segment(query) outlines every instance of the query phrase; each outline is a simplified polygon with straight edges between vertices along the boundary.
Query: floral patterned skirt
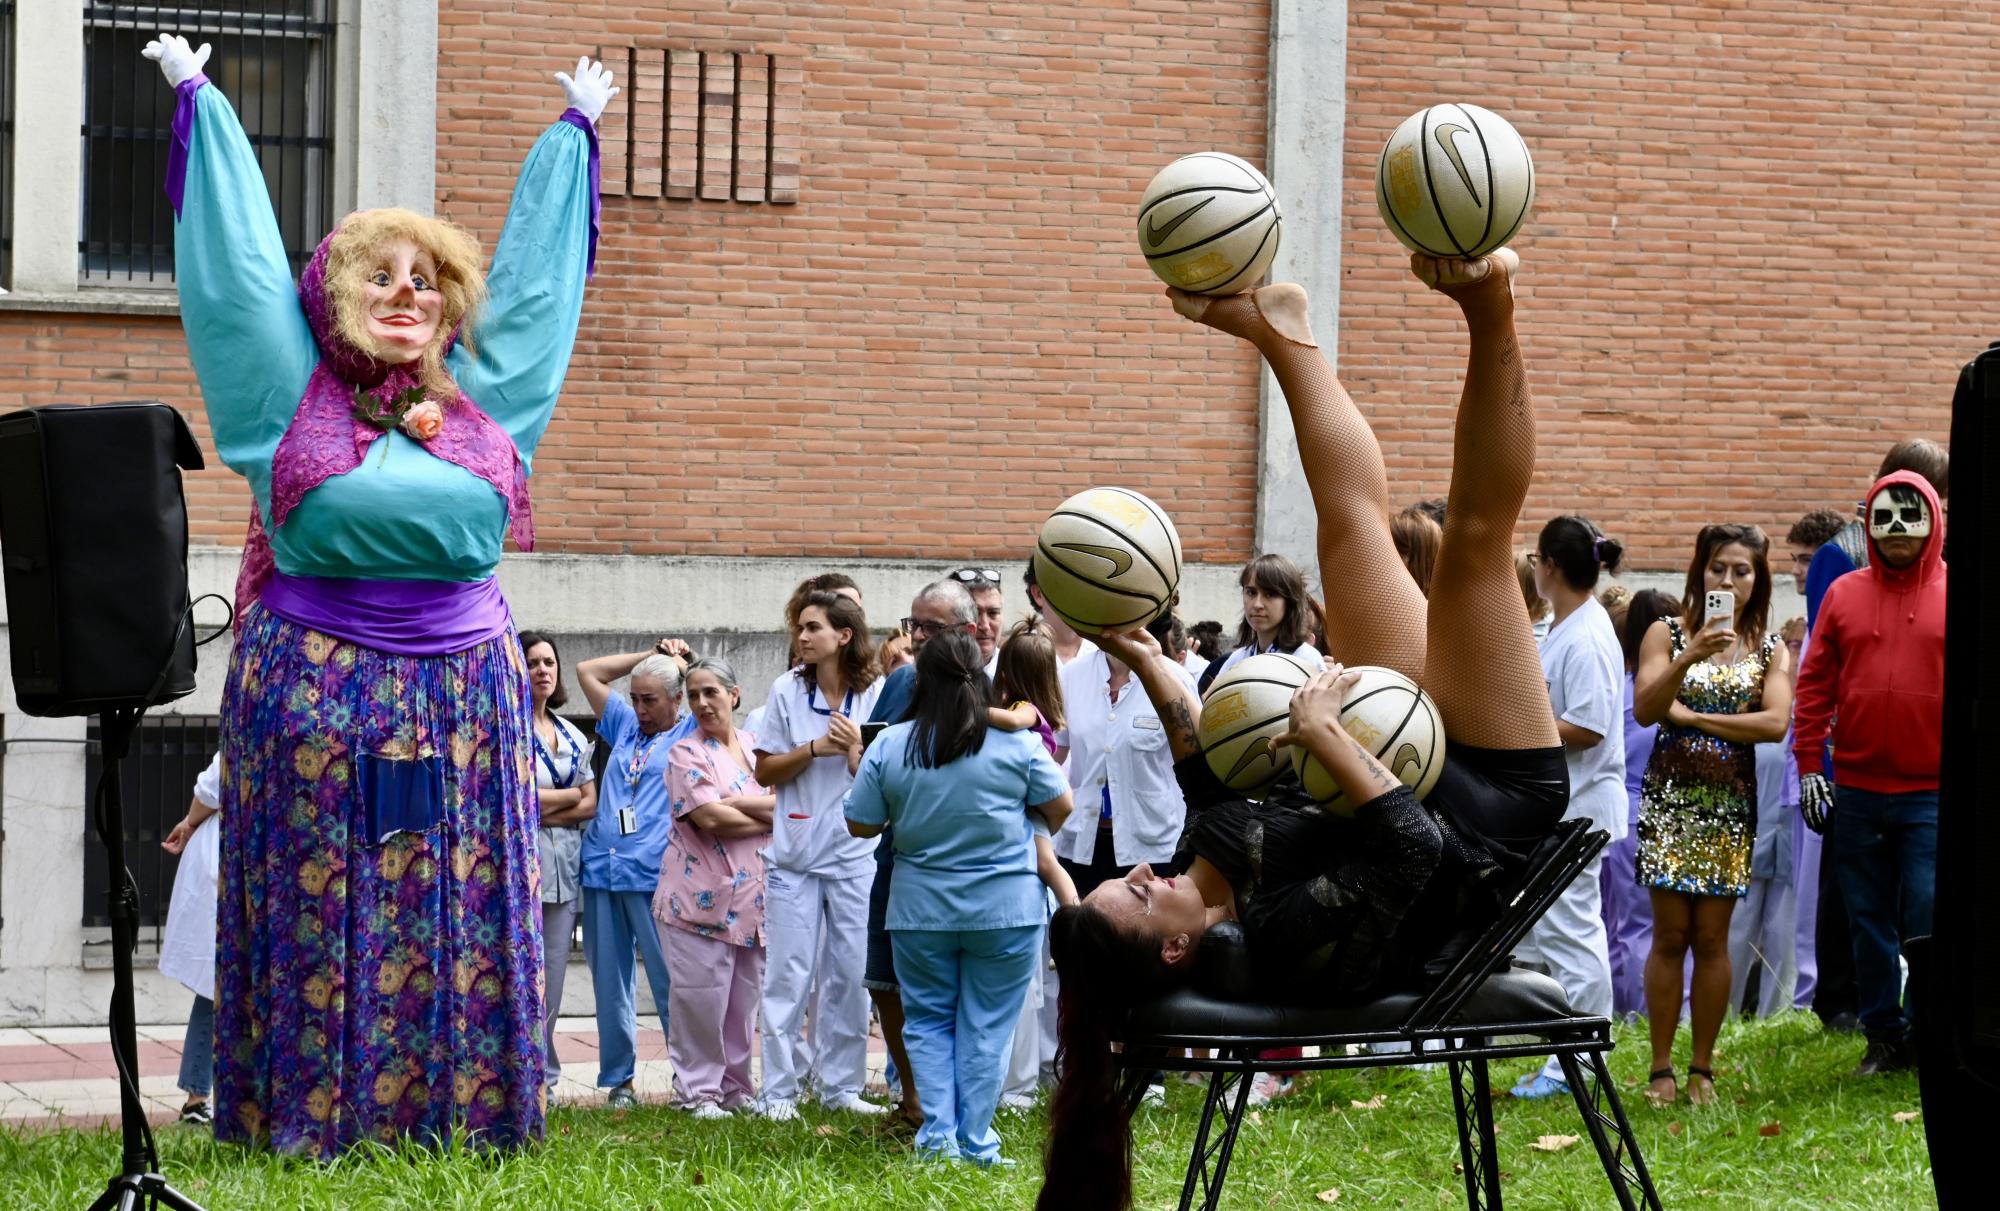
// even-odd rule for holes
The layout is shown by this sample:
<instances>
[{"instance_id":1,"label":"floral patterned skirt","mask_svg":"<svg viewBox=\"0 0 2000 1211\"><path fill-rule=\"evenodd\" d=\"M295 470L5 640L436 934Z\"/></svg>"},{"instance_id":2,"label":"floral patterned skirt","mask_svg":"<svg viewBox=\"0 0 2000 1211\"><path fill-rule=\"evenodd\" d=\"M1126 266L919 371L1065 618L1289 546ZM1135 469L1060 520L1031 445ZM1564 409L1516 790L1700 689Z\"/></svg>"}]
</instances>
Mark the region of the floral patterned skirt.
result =
<instances>
[{"instance_id":1,"label":"floral patterned skirt","mask_svg":"<svg viewBox=\"0 0 2000 1211\"><path fill-rule=\"evenodd\" d=\"M218 931L216 1134L293 1155L329 1157L361 1140L465 1141L505 1149L540 1137L543 1131L542 950L529 699L523 664L513 632L459 653L431 658L395 655L329 637L252 606L233 655L223 702L222 870ZM412 776L427 789L410 795Z\"/></svg>"}]
</instances>

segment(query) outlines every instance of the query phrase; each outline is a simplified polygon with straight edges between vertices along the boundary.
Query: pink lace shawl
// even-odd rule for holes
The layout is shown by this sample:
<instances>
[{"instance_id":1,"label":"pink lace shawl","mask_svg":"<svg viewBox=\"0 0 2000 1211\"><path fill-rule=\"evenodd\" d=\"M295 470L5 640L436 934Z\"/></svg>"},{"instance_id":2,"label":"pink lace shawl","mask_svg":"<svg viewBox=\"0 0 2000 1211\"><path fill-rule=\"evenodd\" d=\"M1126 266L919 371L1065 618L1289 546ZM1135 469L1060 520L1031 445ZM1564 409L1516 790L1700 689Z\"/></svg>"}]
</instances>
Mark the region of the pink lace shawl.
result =
<instances>
[{"instance_id":1,"label":"pink lace shawl","mask_svg":"<svg viewBox=\"0 0 2000 1211\"><path fill-rule=\"evenodd\" d=\"M386 400L417 384L416 366L384 366L339 337L325 279L330 233L300 276L299 297L321 354L299 407L274 453L270 487L272 526L279 527L308 491L330 478L354 470L383 431L352 417L355 390L367 388ZM508 504L510 534L521 550L533 550L534 530L525 464L509 435L462 392L442 403L444 422L440 433L422 445L433 455L459 466L490 483ZM236 612L239 625L249 604L255 601L275 570L273 552L258 510L252 506L236 591Z\"/></svg>"}]
</instances>

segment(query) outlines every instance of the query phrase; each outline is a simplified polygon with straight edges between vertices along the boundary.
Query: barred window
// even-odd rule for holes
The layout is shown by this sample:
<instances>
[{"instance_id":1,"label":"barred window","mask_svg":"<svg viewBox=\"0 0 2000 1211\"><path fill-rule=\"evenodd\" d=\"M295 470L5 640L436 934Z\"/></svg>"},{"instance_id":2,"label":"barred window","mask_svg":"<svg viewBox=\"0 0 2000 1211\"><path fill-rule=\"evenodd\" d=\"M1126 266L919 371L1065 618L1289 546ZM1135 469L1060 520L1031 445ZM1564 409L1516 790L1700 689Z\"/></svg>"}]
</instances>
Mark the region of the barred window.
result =
<instances>
[{"instance_id":1,"label":"barred window","mask_svg":"<svg viewBox=\"0 0 2000 1211\"><path fill-rule=\"evenodd\" d=\"M602 119L602 193L607 196L793 204L799 200L803 69L796 58L752 52L649 46L602 47L600 56L622 85Z\"/></svg>"},{"instance_id":2,"label":"barred window","mask_svg":"<svg viewBox=\"0 0 2000 1211\"><path fill-rule=\"evenodd\" d=\"M259 161L294 273L300 269L331 224L332 0L192 0L175 4L88 3L84 6L85 94L82 228L79 243L79 279L85 285L168 285L173 279L173 212L164 190L175 98L155 64L141 57L141 49L162 30L181 34L195 47L207 41L214 50L204 71L232 102Z\"/></svg>"},{"instance_id":3,"label":"barred window","mask_svg":"<svg viewBox=\"0 0 2000 1211\"><path fill-rule=\"evenodd\" d=\"M122 833L126 866L137 884L140 939L147 947L158 947L159 931L164 927L179 859L161 849L160 843L184 815L193 795L194 782L220 746L219 717L159 715L143 718L120 770ZM87 806L79 821L85 833L83 918L87 941L108 940L110 923L106 855ZM93 717L88 725L85 791L92 796L102 769L99 720Z\"/></svg>"}]
</instances>

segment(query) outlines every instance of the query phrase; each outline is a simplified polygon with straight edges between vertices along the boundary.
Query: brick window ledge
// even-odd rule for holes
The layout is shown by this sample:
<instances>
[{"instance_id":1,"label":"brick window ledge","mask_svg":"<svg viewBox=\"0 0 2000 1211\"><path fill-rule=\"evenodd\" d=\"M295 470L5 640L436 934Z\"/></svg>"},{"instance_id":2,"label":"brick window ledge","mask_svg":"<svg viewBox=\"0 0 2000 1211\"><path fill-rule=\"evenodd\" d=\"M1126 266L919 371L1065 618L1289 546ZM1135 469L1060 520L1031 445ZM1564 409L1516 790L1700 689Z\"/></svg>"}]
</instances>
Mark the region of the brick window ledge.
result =
<instances>
[{"instance_id":1,"label":"brick window ledge","mask_svg":"<svg viewBox=\"0 0 2000 1211\"><path fill-rule=\"evenodd\" d=\"M29 312L142 315L179 315L178 297L176 291L144 289L127 290L86 288L71 292L57 293L15 292L0 293L0 312Z\"/></svg>"}]
</instances>

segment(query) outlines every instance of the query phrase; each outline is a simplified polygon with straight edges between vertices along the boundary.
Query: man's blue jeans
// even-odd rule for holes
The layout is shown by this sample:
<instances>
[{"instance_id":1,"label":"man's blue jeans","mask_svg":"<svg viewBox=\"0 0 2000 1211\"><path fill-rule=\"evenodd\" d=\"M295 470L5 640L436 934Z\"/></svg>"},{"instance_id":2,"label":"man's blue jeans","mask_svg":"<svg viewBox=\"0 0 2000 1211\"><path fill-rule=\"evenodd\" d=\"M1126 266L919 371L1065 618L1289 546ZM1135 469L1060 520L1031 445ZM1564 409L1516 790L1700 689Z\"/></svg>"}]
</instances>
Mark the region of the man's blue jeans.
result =
<instances>
[{"instance_id":1,"label":"man's blue jeans","mask_svg":"<svg viewBox=\"0 0 2000 1211\"><path fill-rule=\"evenodd\" d=\"M1936 790L1884 794L1837 785L1831 824L1841 892L1851 919L1859 1017L1869 1040L1896 1044L1911 1035L1913 1016L1901 993L1900 953L1903 941L1932 933L1935 885L1938 796Z\"/></svg>"}]
</instances>

